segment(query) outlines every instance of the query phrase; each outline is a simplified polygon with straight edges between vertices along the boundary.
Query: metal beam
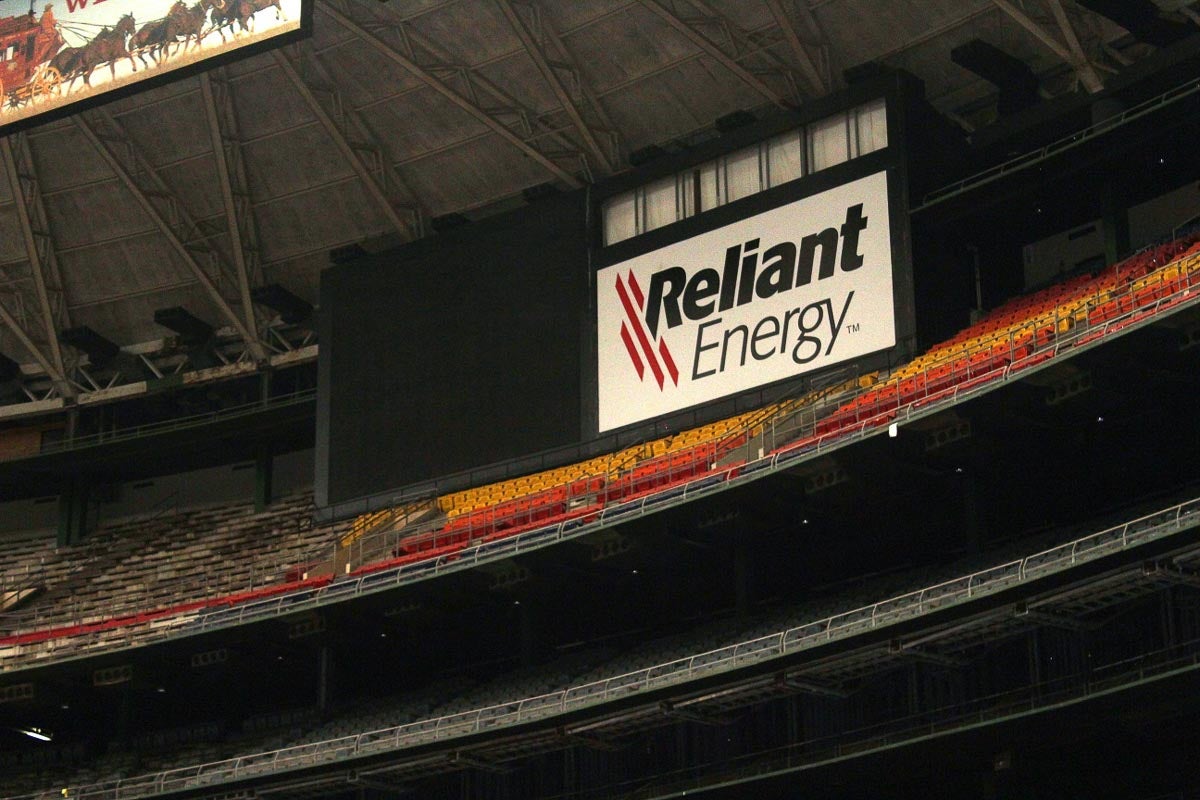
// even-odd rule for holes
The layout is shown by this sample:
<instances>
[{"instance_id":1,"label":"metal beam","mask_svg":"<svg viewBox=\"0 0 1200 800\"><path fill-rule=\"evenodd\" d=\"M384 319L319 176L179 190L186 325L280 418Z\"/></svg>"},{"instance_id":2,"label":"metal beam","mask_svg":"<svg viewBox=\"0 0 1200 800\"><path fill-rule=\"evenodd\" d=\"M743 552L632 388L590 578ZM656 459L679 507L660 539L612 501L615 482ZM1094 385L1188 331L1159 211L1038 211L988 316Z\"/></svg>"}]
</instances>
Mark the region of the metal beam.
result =
<instances>
[{"instance_id":1,"label":"metal beam","mask_svg":"<svg viewBox=\"0 0 1200 800\"><path fill-rule=\"evenodd\" d=\"M801 693L834 698L843 699L849 696L848 692L835 686L831 686L805 679L799 676L785 676L779 681L779 686L784 689Z\"/></svg>"},{"instance_id":2,"label":"metal beam","mask_svg":"<svg viewBox=\"0 0 1200 800\"><path fill-rule=\"evenodd\" d=\"M242 338L254 359L259 362L265 361L268 354L263 344L230 305L212 278L196 259L194 253L183 241L143 189L139 186L132 173L109 147L109 140L102 139L81 113L73 117L77 127L130 193L134 200L160 231L172 249L205 290L213 304ZM102 108L93 112L113 126L118 125ZM120 142L131 145L127 138L122 137ZM137 159L136 148L130 146L134 153ZM177 213L183 213L176 204Z\"/></svg>"},{"instance_id":3,"label":"metal beam","mask_svg":"<svg viewBox=\"0 0 1200 800\"><path fill-rule=\"evenodd\" d=\"M791 21L784 8L781 0L764 0L780 29L809 85L810 92L817 98L824 95L830 90L817 65L800 39Z\"/></svg>"},{"instance_id":4,"label":"metal beam","mask_svg":"<svg viewBox=\"0 0 1200 800\"><path fill-rule=\"evenodd\" d=\"M300 71L281 50L274 50L273 56L277 64L316 117L342 156L358 176L369 196L394 229L402 235L410 239L419 238L422 232L422 213L419 208L411 206L400 208L391 200L375 174L387 163L379 147L370 147L375 156L375 170L369 169L360 154L362 148L352 145L347 132L321 103L301 71L306 69L306 61L301 50L297 46L297 60L300 64ZM326 80L321 88L325 93L334 94L334 105L339 109L344 109L333 82ZM365 128L360 127L356 139L364 139ZM319 64L314 57L309 57L307 64ZM346 117L344 111L339 116Z\"/></svg>"},{"instance_id":5,"label":"metal beam","mask_svg":"<svg viewBox=\"0 0 1200 800\"><path fill-rule=\"evenodd\" d=\"M212 146L226 219L226 225L231 242L231 249L237 276L239 297L245 326L257 334L258 326L250 293L250 280L246 250L242 235L242 224L236 207L225 142L218 115L218 107L209 73L202 73L199 78L205 111L205 115Z\"/></svg>"},{"instance_id":6,"label":"metal beam","mask_svg":"<svg viewBox=\"0 0 1200 800\"><path fill-rule=\"evenodd\" d=\"M642 0L642 5L686 38L697 47L716 60L750 88L773 103L784 108L790 108L792 104L729 54L720 48L717 44L674 11L666 7L658 0Z\"/></svg>"},{"instance_id":7,"label":"metal beam","mask_svg":"<svg viewBox=\"0 0 1200 800\"><path fill-rule=\"evenodd\" d=\"M561 64L552 65L544 51L542 43L537 40L517 10L512 0L496 0L499 7L552 91L591 154L605 173L611 173L615 166L599 143L596 136L584 120L579 108L559 77L557 69L571 70L578 86L580 79L578 72ZM544 32L545 24L537 7L529 4L525 4L533 18L534 27Z\"/></svg>"},{"instance_id":8,"label":"metal beam","mask_svg":"<svg viewBox=\"0 0 1200 800\"><path fill-rule=\"evenodd\" d=\"M30 190L26 191L13 149L12 137L0 138L0 144L7 178L13 193L24 245L28 257L44 333L49 353L49 363L54 369L43 368L51 375L60 394L65 397L75 396L74 388L67 380L61 349L58 339L58 319L53 311L46 280L46 270L53 268L54 274L58 274L56 258L48 229L40 232L35 231L30 206L45 228L45 212L41 202L25 139L22 134L13 134L20 139L17 145L23 149L23 158L31 183ZM38 241L39 232L44 244L44 252Z\"/></svg>"},{"instance_id":9,"label":"metal beam","mask_svg":"<svg viewBox=\"0 0 1200 800\"><path fill-rule=\"evenodd\" d=\"M1048 627L1078 632L1093 630L1098 626L1094 624L1084 622L1076 618L1039 610L1029 610L1020 616L1025 620Z\"/></svg>"},{"instance_id":10,"label":"metal beam","mask_svg":"<svg viewBox=\"0 0 1200 800\"><path fill-rule=\"evenodd\" d=\"M991 0L995 5L1001 9L1051 51L1060 59L1074 68L1088 90L1094 93L1100 91L1103 87L1092 69L1092 76L1098 81L1094 84L1084 71L1085 66L1091 67L1085 58L1081 63L1071 50L1056 39L1052 34L1031 18L1022 10L1007 0Z\"/></svg>"},{"instance_id":11,"label":"metal beam","mask_svg":"<svg viewBox=\"0 0 1200 800\"><path fill-rule=\"evenodd\" d=\"M38 347L4 304L0 301L0 319L12 332L17 339L48 375L53 379L56 384L67 382L64 374L56 368L47 355Z\"/></svg>"},{"instance_id":12,"label":"metal beam","mask_svg":"<svg viewBox=\"0 0 1200 800\"><path fill-rule=\"evenodd\" d=\"M1087 57L1084 51L1073 26L1060 0L1046 0L1074 58L1072 63L1088 91L1095 94L1103 89L1103 81Z\"/></svg>"},{"instance_id":13,"label":"metal beam","mask_svg":"<svg viewBox=\"0 0 1200 800\"><path fill-rule=\"evenodd\" d=\"M363 26L327 1L319 3L317 7L385 58L398 65L511 144L571 188L579 188L584 184L577 177L560 166L546 154L531 144L472 99L460 93L438 77L428 68L420 64L388 42L367 30ZM447 65L438 65L442 69L454 69L457 73L461 71Z\"/></svg>"}]
</instances>

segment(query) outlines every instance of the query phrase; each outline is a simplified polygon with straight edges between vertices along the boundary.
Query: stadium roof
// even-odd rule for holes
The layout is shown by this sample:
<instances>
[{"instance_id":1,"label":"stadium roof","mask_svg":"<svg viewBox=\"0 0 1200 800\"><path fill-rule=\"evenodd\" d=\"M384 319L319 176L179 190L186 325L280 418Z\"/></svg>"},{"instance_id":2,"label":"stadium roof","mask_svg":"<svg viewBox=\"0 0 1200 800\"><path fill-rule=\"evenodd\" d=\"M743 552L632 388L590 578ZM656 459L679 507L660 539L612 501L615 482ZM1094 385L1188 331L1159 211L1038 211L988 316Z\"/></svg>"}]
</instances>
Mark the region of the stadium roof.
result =
<instances>
[{"instance_id":1,"label":"stadium roof","mask_svg":"<svg viewBox=\"0 0 1200 800\"><path fill-rule=\"evenodd\" d=\"M68 375L84 358L81 351L58 342L57 332L83 325L127 349L171 334L155 322L155 310L178 306L236 338L250 339L253 360L285 347L268 329L274 311L245 303L253 287L277 283L313 304L330 250L382 236L411 238L429 230L432 219L449 214L477 215L519 200L522 191L540 185L581 186L629 168L631 152L692 136L731 111L798 106L846 86L845 70L872 62L909 71L924 80L931 103L969 130L994 119L996 87L950 60L951 49L980 38L1031 67L1045 96L1088 91L1155 50L1148 34L1135 35L1074 0L592 0L391 0L317 0L313 38L0 139L4 168L0 184L0 352L22 364L26 374ZM1199 17L1184 3L1158 0L1159 10L1177 31ZM74 392L69 381L59 380L58 393Z\"/></svg>"}]
</instances>

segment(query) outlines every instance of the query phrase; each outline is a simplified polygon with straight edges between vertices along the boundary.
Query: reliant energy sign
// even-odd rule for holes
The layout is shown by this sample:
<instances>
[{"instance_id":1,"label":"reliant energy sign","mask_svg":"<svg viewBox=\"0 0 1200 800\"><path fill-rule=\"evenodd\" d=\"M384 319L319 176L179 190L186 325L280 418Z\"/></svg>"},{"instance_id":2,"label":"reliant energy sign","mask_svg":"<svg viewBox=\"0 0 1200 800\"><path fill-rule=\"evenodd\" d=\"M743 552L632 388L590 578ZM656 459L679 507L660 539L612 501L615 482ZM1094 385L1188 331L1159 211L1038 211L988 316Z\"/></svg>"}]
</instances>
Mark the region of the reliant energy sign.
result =
<instances>
[{"instance_id":1,"label":"reliant energy sign","mask_svg":"<svg viewBox=\"0 0 1200 800\"><path fill-rule=\"evenodd\" d=\"M880 172L600 270L597 275L599 426L600 433L660 416L890 348L896 340L887 174Z\"/></svg>"},{"instance_id":2,"label":"reliant energy sign","mask_svg":"<svg viewBox=\"0 0 1200 800\"><path fill-rule=\"evenodd\" d=\"M299 30L302 24L303 0L56 0L0 0L0 128L153 78Z\"/></svg>"}]
</instances>

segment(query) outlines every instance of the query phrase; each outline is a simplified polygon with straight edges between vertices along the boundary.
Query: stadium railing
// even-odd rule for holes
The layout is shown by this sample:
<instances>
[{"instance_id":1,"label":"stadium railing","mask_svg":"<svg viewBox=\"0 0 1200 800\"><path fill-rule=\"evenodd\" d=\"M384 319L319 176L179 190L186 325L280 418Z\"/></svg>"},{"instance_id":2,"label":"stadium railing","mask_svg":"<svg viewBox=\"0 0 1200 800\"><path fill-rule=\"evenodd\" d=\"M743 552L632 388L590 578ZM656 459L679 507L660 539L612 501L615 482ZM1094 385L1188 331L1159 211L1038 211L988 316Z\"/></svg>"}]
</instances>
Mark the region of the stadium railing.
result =
<instances>
[{"instance_id":1,"label":"stadium railing","mask_svg":"<svg viewBox=\"0 0 1200 800\"><path fill-rule=\"evenodd\" d=\"M103 622L22 633L0 639L0 659L38 658L38 650L77 651L98 647L120 647L188 631L240 623L376 591L583 535L620 519L650 513L731 486L878 433L892 423L907 422L991 390L1059 356L1095 346L1111 335L1149 323L1160 314L1195 302L1200 295L1192 290L1200 283L1200 244L1184 241L1140 253L1070 287L1072 292L1048 313L1043 306L1056 287L1013 301L915 361L918 367L901 368L883 381L861 380L775 404L772 418L746 429L725 432L716 440L691 445L709 469L690 467L672 475L669 454L663 462L649 460L615 476L603 475L600 485L575 481L554 498L562 510L536 517L530 507L500 514L489 508L449 531L443 517L398 530L364 530L353 543L362 553L373 549L385 556L365 565L344 559L345 575L301 576L295 581L158 609L132 608ZM1001 320L1010 307L1030 309L1030 314L1011 316L1003 330L993 327L989 335L969 335ZM944 385L932 377L948 365L954 380ZM668 465L659 476L650 468L657 462ZM1161 264L1182 249L1186 255ZM61 648L55 640L75 639Z\"/></svg>"},{"instance_id":2,"label":"stadium railing","mask_svg":"<svg viewBox=\"0 0 1200 800\"><path fill-rule=\"evenodd\" d=\"M1200 501L1198 497L1038 552L864 606L701 653L531 697L518 698L480 708L313 743L303 744L94 785L66 787L70 797L79 800L130 800L324 764L492 731L598 706L617 699L679 685L898 624L935 611L984 598L1026 582L1061 573L1106 556L1146 544L1200 525ZM18 796L23 800L38 800L44 793Z\"/></svg>"}]
</instances>

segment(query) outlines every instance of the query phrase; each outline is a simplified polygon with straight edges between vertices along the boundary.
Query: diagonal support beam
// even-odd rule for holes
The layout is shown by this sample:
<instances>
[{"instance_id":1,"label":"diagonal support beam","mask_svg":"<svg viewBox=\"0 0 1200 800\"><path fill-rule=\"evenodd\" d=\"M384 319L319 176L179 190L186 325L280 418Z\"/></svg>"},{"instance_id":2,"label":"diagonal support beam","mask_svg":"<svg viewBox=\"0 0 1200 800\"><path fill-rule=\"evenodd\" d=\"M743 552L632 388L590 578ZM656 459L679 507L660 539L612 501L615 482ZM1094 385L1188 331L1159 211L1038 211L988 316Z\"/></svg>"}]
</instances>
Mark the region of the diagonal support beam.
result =
<instances>
[{"instance_id":1,"label":"diagonal support beam","mask_svg":"<svg viewBox=\"0 0 1200 800\"><path fill-rule=\"evenodd\" d=\"M274 50L273 56L278 66L304 100L340 153L359 178L371 199L393 228L407 239L415 239L421 235L423 213L419 208L399 207L389 198L388 193L376 176L377 172L391 167L378 148L371 148L376 156L376 170L370 169L361 156L360 149L351 143L348 133L318 99L312 87L301 73L308 66L320 67L314 56L304 59L303 51L298 49L297 57L300 69L280 50ZM365 129L359 126L357 139L364 139ZM334 97L336 107L345 108L338 97ZM333 81L325 81L330 87L334 86ZM393 176L392 184L399 181Z\"/></svg>"},{"instance_id":2,"label":"diagonal support beam","mask_svg":"<svg viewBox=\"0 0 1200 800\"><path fill-rule=\"evenodd\" d=\"M263 362L268 358L266 349L255 333L233 309L211 277L196 259L194 254L179 236L143 189L138 184L133 175L81 114L73 116L77 127L129 192L138 205L159 230L170 246L205 291L216 308L241 337L256 362Z\"/></svg>"},{"instance_id":3,"label":"diagonal support beam","mask_svg":"<svg viewBox=\"0 0 1200 800\"><path fill-rule=\"evenodd\" d=\"M783 6L782 0L765 0L767 6L773 16L796 60L813 96L820 97L828 93L829 88L821 74L820 69L799 37L792 23Z\"/></svg>"},{"instance_id":4,"label":"diagonal support beam","mask_svg":"<svg viewBox=\"0 0 1200 800\"><path fill-rule=\"evenodd\" d=\"M496 0L499 7L565 112L590 153L605 173L611 173L614 167L592 130L584 120L580 110L569 93L529 28L518 12L511 0ZM537 7L530 6L531 13L535 15L535 23L538 27L542 25Z\"/></svg>"},{"instance_id":5,"label":"diagonal support beam","mask_svg":"<svg viewBox=\"0 0 1200 800\"><path fill-rule=\"evenodd\" d=\"M33 341L29 335L4 304L0 301L0 320L8 327L15 337L56 384L66 384L67 380L62 372L56 369L50 358Z\"/></svg>"},{"instance_id":6,"label":"diagonal support beam","mask_svg":"<svg viewBox=\"0 0 1200 800\"><path fill-rule=\"evenodd\" d=\"M1089 92L1096 93L1103 90L1103 81L1085 54L1074 27L1067 15L1061 0L1046 0L1074 58L1072 64Z\"/></svg>"},{"instance_id":7,"label":"diagonal support beam","mask_svg":"<svg viewBox=\"0 0 1200 800\"><path fill-rule=\"evenodd\" d=\"M53 269L53 274L58 275L56 256L47 230L41 231L42 242L39 247L39 232L35 231L31 210L45 226L45 212L34 176L30 174L31 184L27 191L18 165L11 137L4 137L0 142L0 153L3 157L5 172L13 194L23 241L29 262L48 352L48 362L52 369L42 366L55 382L56 388L64 397L72 397L75 393L74 387L67 380L61 348L58 339L58 327L46 280L47 271ZM27 140L23 134L15 134L21 138L18 144L22 151L24 165L32 174L32 164L28 157ZM30 351L37 357L39 351L35 349ZM10 323L15 333L17 327Z\"/></svg>"},{"instance_id":8,"label":"diagonal support beam","mask_svg":"<svg viewBox=\"0 0 1200 800\"><path fill-rule=\"evenodd\" d=\"M1074 68L1087 89L1094 93L1102 90L1103 86L1091 65L1085 58L1081 61L1071 49L1060 42L1040 24L1031 18L1021 9L1008 0L992 0L992 2L1026 30L1060 59ZM1091 78L1085 73L1091 71Z\"/></svg>"},{"instance_id":9,"label":"diagonal support beam","mask_svg":"<svg viewBox=\"0 0 1200 800\"><path fill-rule=\"evenodd\" d=\"M694 45L716 60L750 88L773 103L784 108L791 108L792 104L784 97L769 86L732 56L727 53L707 36L698 30L676 13L657 0L641 0L642 5L687 39Z\"/></svg>"},{"instance_id":10,"label":"diagonal support beam","mask_svg":"<svg viewBox=\"0 0 1200 800\"><path fill-rule=\"evenodd\" d=\"M541 19L541 32L550 48L550 53L557 53L557 62L554 66L566 71L574 82L587 107L591 108L598 122L592 128L605 139L609 148L610 160L615 169L620 163L623 150L619 129L602 104L599 97L585 79L576 61L553 27L542 15Z\"/></svg>"},{"instance_id":11,"label":"diagonal support beam","mask_svg":"<svg viewBox=\"0 0 1200 800\"><path fill-rule=\"evenodd\" d=\"M207 73L201 73L199 81L204 102L206 120L213 149L214 160L218 177L237 278L239 296L245 327L252 331L258 331L258 326L250 293L250 280L246 246L242 236L242 225L237 211L224 138L219 120L217 102L210 77Z\"/></svg>"},{"instance_id":12,"label":"diagonal support beam","mask_svg":"<svg viewBox=\"0 0 1200 800\"><path fill-rule=\"evenodd\" d=\"M329 2L318 3L318 8L384 57L407 71L421 82L441 95L511 144L571 188L580 188L583 184L576 176L564 169L546 154L531 144L470 98L460 93L438 77L434 73L370 31Z\"/></svg>"}]
</instances>

